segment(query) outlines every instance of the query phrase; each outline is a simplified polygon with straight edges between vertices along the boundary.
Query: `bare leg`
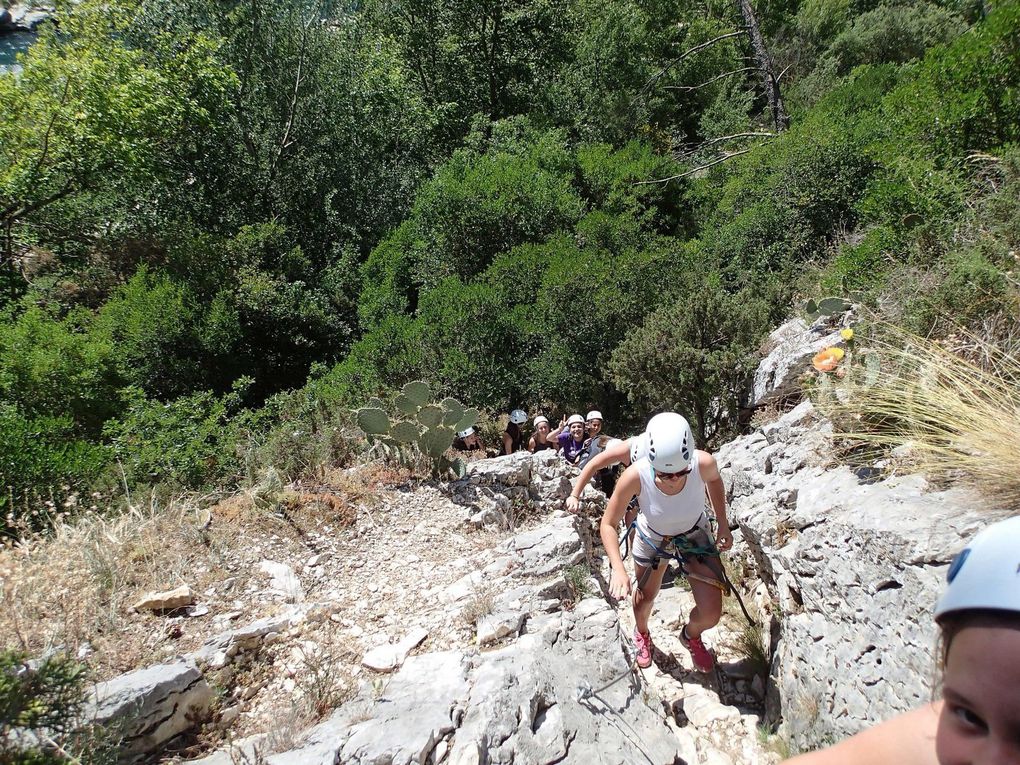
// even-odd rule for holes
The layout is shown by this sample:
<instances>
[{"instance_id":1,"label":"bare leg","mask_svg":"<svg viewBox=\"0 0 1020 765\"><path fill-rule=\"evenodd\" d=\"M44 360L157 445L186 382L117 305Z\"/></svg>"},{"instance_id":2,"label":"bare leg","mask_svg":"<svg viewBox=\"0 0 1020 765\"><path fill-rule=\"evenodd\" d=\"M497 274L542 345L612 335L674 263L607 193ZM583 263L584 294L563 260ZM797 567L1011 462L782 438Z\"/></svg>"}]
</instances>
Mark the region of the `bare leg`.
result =
<instances>
[{"instance_id":1,"label":"bare leg","mask_svg":"<svg viewBox=\"0 0 1020 765\"><path fill-rule=\"evenodd\" d=\"M633 604L636 627L642 633L648 633L648 620L651 613L654 600L660 589L664 573L667 567L664 561L660 561L659 566L650 570L644 586L634 591ZM639 584L648 568L635 563L635 571Z\"/></svg>"},{"instance_id":2,"label":"bare leg","mask_svg":"<svg viewBox=\"0 0 1020 765\"><path fill-rule=\"evenodd\" d=\"M717 625L721 617L722 607L722 592L719 588L707 583L691 579L689 581L696 604L689 616L687 627L688 637L699 638L704 631ZM713 579L718 579L716 573L706 564L695 561L689 561L685 564L690 572Z\"/></svg>"}]
</instances>

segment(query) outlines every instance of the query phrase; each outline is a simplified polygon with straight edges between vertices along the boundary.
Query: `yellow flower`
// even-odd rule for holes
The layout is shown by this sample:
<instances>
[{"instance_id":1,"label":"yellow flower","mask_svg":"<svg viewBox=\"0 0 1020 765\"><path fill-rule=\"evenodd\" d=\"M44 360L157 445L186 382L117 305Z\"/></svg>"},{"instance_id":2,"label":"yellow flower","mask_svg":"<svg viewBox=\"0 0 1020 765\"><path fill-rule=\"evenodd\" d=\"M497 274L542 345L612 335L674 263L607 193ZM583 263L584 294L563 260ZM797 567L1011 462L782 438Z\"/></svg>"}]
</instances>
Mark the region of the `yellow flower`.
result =
<instances>
[{"instance_id":1,"label":"yellow flower","mask_svg":"<svg viewBox=\"0 0 1020 765\"><path fill-rule=\"evenodd\" d=\"M846 353L840 348L834 347L830 347L821 351L813 357L812 363L815 369L822 372L829 372L835 370Z\"/></svg>"},{"instance_id":2,"label":"yellow flower","mask_svg":"<svg viewBox=\"0 0 1020 765\"><path fill-rule=\"evenodd\" d=\"M853 339L854 335L854 330L850 328L845 328L840 331L840 335L844 341L849 341Z\"/></svg>"}]
</instances>

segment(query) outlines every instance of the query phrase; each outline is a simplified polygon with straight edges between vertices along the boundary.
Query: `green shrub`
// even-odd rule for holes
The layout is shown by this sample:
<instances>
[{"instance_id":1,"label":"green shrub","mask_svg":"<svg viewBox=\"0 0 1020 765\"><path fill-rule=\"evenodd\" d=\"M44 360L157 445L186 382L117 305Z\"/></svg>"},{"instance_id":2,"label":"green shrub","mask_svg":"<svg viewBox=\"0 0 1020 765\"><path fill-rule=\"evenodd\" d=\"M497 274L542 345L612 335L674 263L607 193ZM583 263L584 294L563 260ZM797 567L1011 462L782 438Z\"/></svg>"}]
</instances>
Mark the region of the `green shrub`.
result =
<instances>
[{"instance_id":1,"label":"green shrub","mask_svg":"<svg viewBox=\"0 0 1020 765\"><path fill-rule=\"evenodd\" d=\"M58 497L70 492L87 489L100 478L113 457L106 447L86 441L76 436L73 422L68 417L25 416L15 405L0 402L0 489L5 495L0 501L3 506L13 499L13 506L7 510L17 516L15 523L37 527L41 524L20 516L21 500L25 498L37 499L34 493L49 494Z\"/></svg>"},{"instance_id":2,"label":"green shrub","mask_svg":"<svg viewBox=\"0 0 1020 765\"><path fill-rule=\"evenodd\" d=\"M882 226L868 230L859 243L844 245L826 268L821 280L821 286L824 292L838 294L850 294L860 290L881 285L887 273L903 246L901 236L888 227Z\"/></svg>"},{"instance_id":3,"label":"green shrub","mask_svg":"<svg viewBox=\"0 0 1020 765\"><path fill-rule=\"evenodd\" d=\"M303 389L277 395L269 399L263 407L254 412L246 412L236 420L240 438L246 440L248 445L247 470L249 480L262 475L271 466L289 481L322 472L323 467L344 465L353 455L353 429L346 391L337 390L326 378L311 379Z\"/></svg>"},{"instance_id":4,"label":"green shrub","mask_svg":"<svg viewBox=\"0 0 1020 765\"><path fill-rule=\"evenodd\" d=\"M195 296L184 286L175 283L164 275L151 273L145 266L98 311L94 326L95 334L113 349L118 376L152 396L167 399L186 393L202 384L204 377L201 365L200 343L196 333L200 311Z\"/></svg>"},{"instance_id":5,"label":"green shrub","mask_svg":"<svg viewBox=\"0 0 1020 765\"><path fill-rule=\"evenodd\" d=\"M0 324L0 398L16 404L29 417L65 417L81 433L98 434L103 422L120 410L121 402L117 390L123 383L115 367L116 352L112 344L89 332L89 313L77 310L64 319L58 319L39 307L31 306L14 320Z\"/></svg>"},{"instance_id":6,"label":"green shrub","mask_svg":"<svg viewBox=\"0 0 1020 765\"><path fill-rule=\"evenodd\" d=\"M90 725L86 718L87 698L86 667L62 654L54 654L40 661L30 662L24 654L13 651L0 652L0 765L57 765L71 761L91 765L98 765L116 762L116 753L112 740L96 727ZM18 736L27 732L30 737Z\"/></svg>"},{"instance_id":7,"label":"green shrub","mask_svg":"<svg viewBox=\"0 0 1020 765\"><path fill-rule=\"evenodd\" d=\"M148 399L137 389L128 390L132 401L123 416L107 423L104 433L129 485L166 483L171 486L194 488L238 480L243 469L238 451L239 432L234 417L238 411L245 386L251 383L250 378L241 378L232 393L220 396L208 391L190 394L166 403Z\"/></svg>"},{"instance_id":8,"label":"green shrub","mask_svg":"<svg viewBox=\"0 0 1020 765\"><path fill-rule=\"evenodd\" d=\"M830 59L836 73L842 75L863 64L901 63L922 57L928 48L951 41L967 28L963 19L947 10L924 2L907 5L881 5L856 17L845 31L835 38L823 58L822 67Z\"/></svg>"}]
</instances>

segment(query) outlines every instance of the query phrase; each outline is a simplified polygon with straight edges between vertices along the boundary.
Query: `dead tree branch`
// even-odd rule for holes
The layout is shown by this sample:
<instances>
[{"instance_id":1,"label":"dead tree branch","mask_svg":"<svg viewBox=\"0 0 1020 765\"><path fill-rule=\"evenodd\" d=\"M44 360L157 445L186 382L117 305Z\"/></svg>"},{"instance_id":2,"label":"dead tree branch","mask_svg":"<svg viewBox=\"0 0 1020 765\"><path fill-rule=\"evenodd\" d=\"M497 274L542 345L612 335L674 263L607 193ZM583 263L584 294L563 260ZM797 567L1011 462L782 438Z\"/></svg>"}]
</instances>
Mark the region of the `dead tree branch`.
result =
<instances>
[{"instance_id":1,"label":"dead tree branch","mask_svg":"<svg viewBox=\"0 0 1020 765\"><path fill-rule=\"evenodd\" d=\"M644 185L663 184L675 180L681 179L695 174L738 156L749 153L754 147L729 153L717 159L676 175L660 179L645 181L637 181L633 185Z\"/></svg>"},{"instance_id":2,"label":"dead tree branch","mask_svg":"<svg viewBox=\"0 0 1020 765\"><path fill-rule=\"evenodd\" d=\"M722 40L746 34L745 30L740 30L724 34L688 49L669 62L658 72L650 78L642 89L642 93L646 92L652 87L671 69L687 57L707 48Z\"/></svg>"},{"instance_id":3,"label":"dead tree branch","mask_svg":"<svg viewBox=\"0 0 1020 765\"><path fill-rule=\"evenodd\" d=\"M743 138L760 137L774 137L777 133L761 131L763 132L747 132L734 134L726 136L722 136L704 141L694 148L676 155L676 159L683 159L694 155L709 146L724 142Z\"/></svg>"},{"instance_id":4,"label":"dead tree branch","mask_svg":"<svg viewBox=\"0 0 1020 765\"><path fill-rule=\"evenodd\" d=\"M749 66L725 72L697 85L691 86L664 86L663 90L674 90L687 92L694 91L711 84L726 77L750 71L754 71L758 68L754 66Z\"/></svg>"}]
</instances>

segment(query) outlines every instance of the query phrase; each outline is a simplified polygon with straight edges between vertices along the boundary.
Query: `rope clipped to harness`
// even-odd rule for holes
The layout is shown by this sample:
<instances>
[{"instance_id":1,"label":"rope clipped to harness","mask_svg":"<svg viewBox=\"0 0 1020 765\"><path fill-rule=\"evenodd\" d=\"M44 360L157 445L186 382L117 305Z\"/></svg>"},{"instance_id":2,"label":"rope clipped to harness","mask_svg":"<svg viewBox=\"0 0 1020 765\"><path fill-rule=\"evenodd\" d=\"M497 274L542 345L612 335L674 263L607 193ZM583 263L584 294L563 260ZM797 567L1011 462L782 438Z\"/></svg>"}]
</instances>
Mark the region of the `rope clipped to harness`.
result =
<instances>
[{"instance_id":1,"label":"rope clipped to harness","mask_svg":"<svg viewBox=\"0 0 1020 765\"><path fill-rule=\"evenodd\" d=\"M636 520L630 524L626 534L628 551L630 533L633 529L639 534L644 542L654 549L655 556L638 583L638 588L642 590L653 570L657 569L661 558L672 558L677 561L681 574L690 581L699 581L719 588L724 595L734 595L745 618L751 626L758 626L749 613L736 587L733 586L721 562L721 553L710 538L707 545L696 545L684 534L662 537L663 547L659 547L641 530ZM694 557L709 567L719 578L713 579L688 571L686 564L686 557ZM712 563L717 563L718 569Z\"/></svg>"}]
</instances>

